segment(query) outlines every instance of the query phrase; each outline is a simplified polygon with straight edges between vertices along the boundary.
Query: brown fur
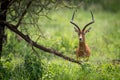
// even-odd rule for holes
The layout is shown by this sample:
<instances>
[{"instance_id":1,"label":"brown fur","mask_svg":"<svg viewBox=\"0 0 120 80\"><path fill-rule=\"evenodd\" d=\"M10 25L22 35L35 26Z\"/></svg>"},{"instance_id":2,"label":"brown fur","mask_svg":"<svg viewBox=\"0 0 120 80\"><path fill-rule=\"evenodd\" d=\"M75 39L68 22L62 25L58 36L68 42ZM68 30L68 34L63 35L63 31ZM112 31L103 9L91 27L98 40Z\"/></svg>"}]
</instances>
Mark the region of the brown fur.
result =
<instances>
[{"instance_id":1,"label":"brown fur","mask_svg":"<svg viewBox=\"0 0 120 80\"><path fill-rule=\"evenodd\" d=\"M90 49L86 43L84 42L80 42L78 47L76 51L77 60L80 56L80 58L87 58L88 61L90 54Z\"/></svg>"}]
</instances>

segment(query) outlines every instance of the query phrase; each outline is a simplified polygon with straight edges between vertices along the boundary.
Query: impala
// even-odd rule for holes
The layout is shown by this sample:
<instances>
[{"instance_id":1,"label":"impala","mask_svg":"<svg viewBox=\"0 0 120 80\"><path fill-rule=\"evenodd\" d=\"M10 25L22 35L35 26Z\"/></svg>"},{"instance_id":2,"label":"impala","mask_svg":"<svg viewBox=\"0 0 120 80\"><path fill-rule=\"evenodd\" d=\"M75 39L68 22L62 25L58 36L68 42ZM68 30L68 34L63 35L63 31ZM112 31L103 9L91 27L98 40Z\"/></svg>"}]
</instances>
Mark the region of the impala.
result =
<instances>
[{"instance_id":1,"label":"impala","mask_svg":"<svg viewBox=\"0 0 120 80\"><path fill-rule=\"evenodd\" d=\"M79 33L78 34L79 42L78 48L77 46L76 53L77 59L80 58L84 58L86 62L87 61L88 61L90 54L90 49L86 43L85 41L85 37L86 33L90 31L91 27L89 27L86 31L86 29L90 24L94 23L94 17L92 11L89 12L91 12L92 20L92 21L85 25L82 30L81 30L77 24L75 22L74 24L73 18L74 20L74 16L76 11L75 10L72 16L72 18L70 22L70 23L74 25L75 27L74 26L75 32Z\"/></svg>"}]
</instances>

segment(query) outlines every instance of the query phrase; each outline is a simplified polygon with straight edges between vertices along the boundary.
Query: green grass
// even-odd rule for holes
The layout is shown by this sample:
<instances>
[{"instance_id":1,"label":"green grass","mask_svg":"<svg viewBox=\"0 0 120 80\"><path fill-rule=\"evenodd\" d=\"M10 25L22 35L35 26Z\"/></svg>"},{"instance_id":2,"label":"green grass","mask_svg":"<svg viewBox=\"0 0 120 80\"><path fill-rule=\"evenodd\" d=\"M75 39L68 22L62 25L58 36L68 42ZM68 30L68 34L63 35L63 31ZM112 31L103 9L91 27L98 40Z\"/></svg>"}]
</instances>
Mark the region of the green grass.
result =
<instances>
[{"instance_id":1,"label":"green grass","mask_svg":"<svg viewBox=\"0 0 120 80\"><path fill-rule=\"evenodd\" d=\"M119 29L120 23L120 14L118 13L113 13L102 11L95 11L94 10L93 15L94 13L95 23L89 26L92 27L92 28L90 32L86 34L86 42L89 46L91 50L91 55L89 61L80 65L73 63L72 63L50 54L36 49L36 51L38 51L40 57L38 58L32 50L31 46L25 43L25 41L18 42L14 37L15 35L8 30L7 33L9 33L8 38L8 43L4 46L3 51L2 57L0 65L1 65L1 69L0 78L1 76L3 80L13 79L14 80L32 80L36 79L43 80L119 80L120 78L120 64L114 64L113 65L112 60L116 59L120 59L120 40L119 42L120 36L120 27ZM59 10L55 10L51 11L48 15L52 20L40 16L39 22L41 30L44 34L45 38L39 38L38 43L51 48L55 49L72 58L76 59L76 55L74 53L75 50L78 45L78 38L77 34L74 30L74 25L70 24L70 20L73 13L73 10L67 9L61 9ZM79 25L82 30L83 26L91 20L91 16L89 11L79 10L78 10L75 16L75 17L74 21ZM30 33L33 40L37 40L37 36L32 36L37 33L37 34L41 33L38 30L33 28L28 28L28 32Z\"/></svg>"}]
</instances>

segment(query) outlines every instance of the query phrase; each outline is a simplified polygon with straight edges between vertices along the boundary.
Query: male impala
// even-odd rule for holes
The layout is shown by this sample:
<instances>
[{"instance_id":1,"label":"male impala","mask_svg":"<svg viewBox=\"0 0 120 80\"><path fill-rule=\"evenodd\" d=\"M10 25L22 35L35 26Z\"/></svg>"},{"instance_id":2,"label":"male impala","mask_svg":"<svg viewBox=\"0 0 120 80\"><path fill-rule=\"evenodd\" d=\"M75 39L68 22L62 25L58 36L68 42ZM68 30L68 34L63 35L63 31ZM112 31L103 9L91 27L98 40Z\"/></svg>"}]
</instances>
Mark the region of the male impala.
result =
<instances>
[{"instance_id":1,"label":"male impala","mask_svg":"<svg viewBox=\"0 0 120 80\"><path fill-rule=\"evenodd\" d=\"M72 18L70 22L72 24L75 26L74 28L77 33L78 33L79 43L78 47L76 51L77 60L80 56L81 57L86 58L86 61L88 61L90 54L90 50L88 46L85 42L85 34L90 31L91 27L89 27L86 31L86 29L90 24L94 23L94 18L91 10L92 21L85 25L83 29L81 30L78 26L78 25L73 22L74 17L76 10L73 14Z\"/></svg>"}]
</instances>

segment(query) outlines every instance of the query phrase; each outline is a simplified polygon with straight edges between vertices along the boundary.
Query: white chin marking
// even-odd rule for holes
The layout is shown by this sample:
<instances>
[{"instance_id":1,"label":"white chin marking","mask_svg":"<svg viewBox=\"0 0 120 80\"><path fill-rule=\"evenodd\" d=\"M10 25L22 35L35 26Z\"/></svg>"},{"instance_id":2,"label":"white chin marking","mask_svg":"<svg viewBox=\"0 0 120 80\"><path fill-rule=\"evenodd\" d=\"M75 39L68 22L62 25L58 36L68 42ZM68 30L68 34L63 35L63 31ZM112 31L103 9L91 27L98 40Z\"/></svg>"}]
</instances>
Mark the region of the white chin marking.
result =
<instances>
[{"instance_id":1,"label":"white chin marking","mask_svg":"<svg viewBox=\"0 0 120 80\"><path fill-rule=\"evenodd\" d=\"M83 40L78 40L81 42L83 42Z\"/></svg>"}]
</instances>

